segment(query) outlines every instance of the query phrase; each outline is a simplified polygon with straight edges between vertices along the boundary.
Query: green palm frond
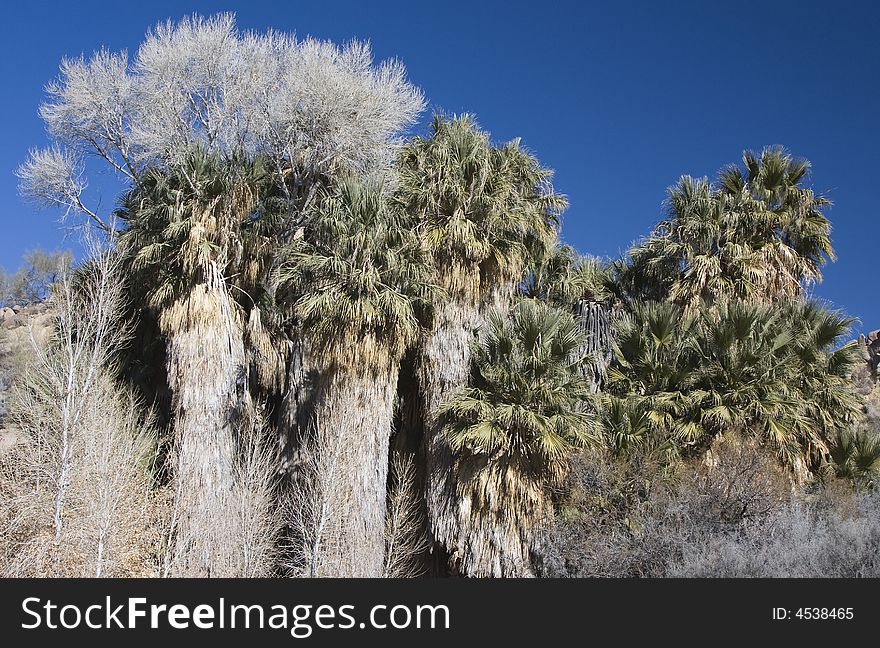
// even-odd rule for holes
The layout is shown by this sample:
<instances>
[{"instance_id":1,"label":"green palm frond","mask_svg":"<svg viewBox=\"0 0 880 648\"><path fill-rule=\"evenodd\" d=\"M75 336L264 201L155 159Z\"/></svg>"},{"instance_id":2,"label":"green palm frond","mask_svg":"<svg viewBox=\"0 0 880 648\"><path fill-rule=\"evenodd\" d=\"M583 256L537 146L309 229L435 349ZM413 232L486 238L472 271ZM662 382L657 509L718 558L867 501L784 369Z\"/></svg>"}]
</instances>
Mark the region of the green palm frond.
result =
<instances>
[{"instance_id":1,"label":"green palm frond","mask_svg":"<svg viewBox=\"0 0 880 648\"><path fill-rule=\"evenodd\" d=\"M452 448L459 453L459 462L478 460L484 465L503 464L521 472L519 478L538 484L557 480L563 472L566 458L573 448L585 445L596 439L594 418L582 409L581 403L590 397L590 386L578 367L581 361L576 353L582 342L577 324L570 315L536 300L523 299L507 314L496 312L491 315L485 337L473 352L471 385L442 406L440 412L446 437Z\"/></svg>"},{"instance_id":2,"label":"green palm frond","mask_svg":"<svg viewBox=\"0 0 880 648\"><path fill-rule=\"evenodd\" d=\"M551 182L552 172L540 166L536 158L523 149L517 140L501 146L493 146L486 131L482 131L470 115L449 119L438 115L434 118L430 138L414 137L404 145L396 166L401 179L396 197L418 221L437 268L439 284L452 288L450 268L460 266L483 275L484 285L519 279L531 260L544 253L556 240L560 214L568 204L565 197L553 192Z\"/></svg>"},{"instance_id":3,"label":"green palm frond","mask_svg":"<svg viewBox=\"0 0 880 648\"><path fill-rule=\"evenodd\" d=\"M831 202L804 186L809 168L809 162L795 159L781 147L769 147L760 154L746 152L743 157L745 170L735 165L722 168L713 184L706 178L683 177L670 189L666 203L666 214L649 237L632 247L626 261L617 266L618 288L633 298L670 299L691 310L732 299L771 302L801 296L804 286L821 280L821 266L835 257L830 237L830 224L823 211Z\"/></svg>"},{"instance_id":4,"label":"green palm frond","mask_svg":"<svg viewBox=\"0 0 880 648\"><path fill-rule=\"evenodd\" d=\"M829 446L829 458L835 475L839 478L850 480L856 487L861 488L875 486L880 483L880 437L875 430L866 426L853 430L844 430L839 432Z\"/></svg>"},{"instance_id":5,"label":"green palm frond","mask_svg":"<svg viewBox=\"0 0 880 648\"><path fill-rule=\"evenodd\" d=\"M116 214L125 228L119 242L129 261L136 301L161 309L180 297L203 279L207 263L218 264L225 277L239 276L249 233L244 224L258 220L265 212L265 200L279 191L277 180L269 171L263 158L223 157L196 147L179 163L172 165L157 165L146 170L140 183L124 195Z\"/></svg>"},{"instance_id":6,"label":"green palm frond","mask_svg":"<svg viewBox=\"0 0 880 648\"><path fill-rule=\"evenodd\" d=\"M440 294L440 289L429 281L429 266L427 252L411 222L388 196L382 180L378 178L359 179L344 178L318 200L309 220L309 231L306 236L293 242L280 252L281 259L274 276L280 301L291 305L290 313L320 344L350 346L350 341L368 338L386 347L396 357L429 321L431 305Z\"/></svg>"},{"instance_id":7,"label":"green palm frond","mask_svg":"<svg viewBox=\"0 0 880 648\"><path fill-rule=\"evenodd\" d=\"M858 421L863 404L849 377L857 360L852 344L839 345L848 334L851 320L814 302L793 301L771 306L733 301L713 308L704 307L694 316L671 302L634 303L630 315L618 324L615 336L615 358L609 370L601 416L606 442L614 451L624 451L629 420L647 421L646 448L671 442L700 451L717 435L733 433L755 436L789 462L802 459L812 466L836 434L850 429Z\"/></svg>"}]
</instances>

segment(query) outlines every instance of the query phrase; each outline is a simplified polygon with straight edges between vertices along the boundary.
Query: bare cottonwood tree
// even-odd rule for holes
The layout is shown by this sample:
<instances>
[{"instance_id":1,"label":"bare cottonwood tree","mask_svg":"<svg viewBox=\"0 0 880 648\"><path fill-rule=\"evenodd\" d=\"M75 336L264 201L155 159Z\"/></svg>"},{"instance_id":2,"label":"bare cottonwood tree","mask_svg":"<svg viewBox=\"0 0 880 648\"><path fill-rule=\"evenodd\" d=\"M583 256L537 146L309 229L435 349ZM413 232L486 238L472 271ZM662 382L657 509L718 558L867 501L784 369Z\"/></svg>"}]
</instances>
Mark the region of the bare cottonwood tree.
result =
<instances>
[{"instance_id":1,"label":"bare cottonwood tree","mask_svg":"<svg viewBox=\"0 0 880 648\"><path fill-rule=\"evenodd\" d=\"M122 318L124 303L123 283L118 273L118 256L108 248L101 248L91 241L92 259L74 275L70 268L64 268L53 292L54 329L48 343L41 344L32 336L33 359L15 386L11 415L20 432L20 441L0 459L0 483L6 527L3 533L4 571L10 574L56 576L99 576L143 573L148 563L150 485L149 468L154 450L152 422L132 393L116 383L116 353L129 340L130 328Z\"/></svg>"},{"instance_id":2,"label":"bare cottonwood tree","mask_svg":"<svg viewBox=\"0 0 880 648\"><path fill-rule=\"evenodd\" d=\"M149 33L131 62L126 53L101 50L89 58L63 59L59 77L47 85L48 100L39 108L52 140L48 147L34 150L18 171L24 193L46 204L83 213L108 231L112 224L95 209L86 205L84 194L87 184L84 161L87 156L104 161L128 184L139 184L150 166L179 164L197 143L211 155L266 154L276 161L279 172L300 174L305 178L342 171L361 173L390 164L402 132L414 122L425 105L421 92L406 80L405 67L395 59L374 65L369 44L354 40L341 47L333 43L276 32L261 34L240 32L231 13L207 18L196 16L159 25Z\"/></svg>"}]
</instances>

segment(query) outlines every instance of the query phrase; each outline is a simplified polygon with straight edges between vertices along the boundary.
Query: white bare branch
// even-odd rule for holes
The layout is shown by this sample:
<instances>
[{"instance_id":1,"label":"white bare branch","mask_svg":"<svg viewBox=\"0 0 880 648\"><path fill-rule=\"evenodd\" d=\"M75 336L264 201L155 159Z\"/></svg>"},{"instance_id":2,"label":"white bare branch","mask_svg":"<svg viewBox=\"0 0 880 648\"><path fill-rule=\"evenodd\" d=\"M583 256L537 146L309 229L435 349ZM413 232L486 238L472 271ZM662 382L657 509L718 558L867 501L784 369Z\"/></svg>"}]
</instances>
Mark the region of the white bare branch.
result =
<instances>
[{"instance_id":1,"label":"white bare branch","mask_svg":"<svg viewBox=\"0 0 880 648\"><path fill-rule=\"evenodd\" d=\"M62 220L73 210L82 212L104 231L109 233L111 226L82 202L82 195L87 185L84 174L81 156L57 144L48 148L30 150L28 159L17 169L16 174L20 180L20 190L23 195L34 200L40 205L46 207L58 207L64 210Z\"/></svg>"},{"instance_id":2,"label":"white bare branch","mask_svg":"<svg viewBox=\"0 0 880 648\"><path fill-rule=\"evenodd\" d=\"M146 469L154 448L151 416L145 415L134 394L115 382L115 357L132 330L122 319L124 294L118 271L118 257L108 248L99 249L93 241L91 260L74 281L68 268L63 269L53 291L51 310L54 316L54 329L48 342L39 342L33 334L30 363L15 383L12 417L22 440L0 458L0 517L7 522L0 536L0 571L8 575L55 576L91 576L140 575L149 569L150 559L143 546L154 525L149 522L150 479Z\"/></svg>"},{"instance_id":3,"label":"white bare branch","mask_svg":"<svg viewBox=\"0 0 880 648\"><path fill-rule=\"evenodd\" d=\"M332 43L272 32L262 34L238 32L232 13L206 18L195 16L161 24L147 34L133 61L123 52L98 51L91 58L64 59L57 79L46 86L48 97L39 110L52 140L50 148L33 154L20 170L23 191L46 204L76 209L101 222L79 199L85 186L80 157L96 157L114 169L125 183L137 183L146 166L177 163L196 143L219 155L264 153L280 161L279 170L292 165L307 175L336 171L367 172L389 165L403 132L414 123L425 106L421 91L407 81L404 65L392 60L375 65L369 45L355 40L341 47Z\"/></svg>"}]
</instances>

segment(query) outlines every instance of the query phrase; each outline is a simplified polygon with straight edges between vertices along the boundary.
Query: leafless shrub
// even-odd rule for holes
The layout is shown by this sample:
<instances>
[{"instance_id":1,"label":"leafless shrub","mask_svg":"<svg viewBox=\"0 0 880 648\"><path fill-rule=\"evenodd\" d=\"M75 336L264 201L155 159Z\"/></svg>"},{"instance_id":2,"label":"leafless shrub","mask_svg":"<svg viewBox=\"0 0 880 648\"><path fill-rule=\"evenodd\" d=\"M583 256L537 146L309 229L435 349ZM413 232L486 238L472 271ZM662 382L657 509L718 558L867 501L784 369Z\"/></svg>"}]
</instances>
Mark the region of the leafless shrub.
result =
<instances>
[{"instance_id":1,"label":"leafless shrub","mask_svg":"<svg viewBox=\"0 0 880 648\"><path fill-rule=\"evenodd\" d=\"M559 498L554 524L546 531L541 543L539 559L539 571L543 576L566 577L613 577L634 575L644 571L635 524L637 519L646 509L652 493L655 467L643 457L634 456L625 461L618 461L604 454L591 453L582 455L572 462L566 488Z\"/></svg>"},{"instance_id":2,"label":"leafless shrub","mask_svg":"<svg viewBox=\"0 0 880 648\"><path fill-rule=\"evenodd\" d=\"M298 453L293 472L293 480L286 502L286 519L289 529L286 565L288 573L295 577L318 577L339 576L356 573L357 565L353 564L353 554L342 540L345 536L345 510L355 504L342 498L338 484L344 483L346 467L352 464L349 455L354 447L344 432L332 433L316 422L309 430Z\"/></svg>"},{"instance_id":3,"label":"leafless shrub","mask_svg":"<svg viewBox=\"0 0 880 648\"><path fill-rule=\"evenodd\" d=\"M115 352L128 340L129 328L121 318L124 297L115 254L92 243L92 259L75 281L68 267L62 272L53 295L54 333L45 346L32 338L33 357L15 386L11 416L20 440L0 458L0 516L5 522L0 538L4 574L25 576L92 576L141 575L148 573L152 548L150 516L150 468L155 446L152 420L130 392L116 384Z\"/></svg>"},{"instance_id":4,"label":"leafless shrub","mask_svg":"<svg viewBox=\"0 0 880 648\"><path fill-rule=\"evenodd\" d=\"M733 444L718 449L711 465L693 469L667 486L658 480L656 472L605 460L579 464L576 481L561 507L560 521L548 534L543 557L543 574L556 576L657 577L875 577L880 573L880 492L855 493L842 482L831 482L812 494L792 490L792 481L763 453L746 445Z\"/></svg>"},{"instance_id":5,"label":"leafless shrub","mask_svg":"<svg viewBox=\"0 0 880 648\"><path fill-rule=\"evenodd\" d=\"M765 519L725 533L713 533L686 545L680 558L669 565L667 575L679 577L765 577L808 578L829 577L833 578L880 577L880 493L873 491L864 493L797 499Z\"/></svg>"},{"instance_id":6,"label":"leafless shrub","mask_svg":"<svg viewBox=\"0 0 880 648\"><path fill-rule=\"evenodd\" d=\"M764 519L790 500L793 490L793 480L768 453L746 441L727 439L713 445L705 464L684 479L672 498L686 506L694 516L698 516L708 524L720 527Z\"/></svg>"},{"instance_id":7,"label":"leafless shrub","mask_svg":"<svg viewBox=\"0 0 880 648\"><path fill-rule=\"evenodd\" d=\"M234 477L230 489L219 488L211 501L216 508L196 515L183 513L197 511L192 502L200 500L199 484L192 484L178 477L173 480L169 515L164 532L166 540L161 557L161 575L177 577L268 577L276 572L278 560L277 548L283 522L276 509L274 499L279 461L276 448L267 432L261 414L256 412L252 420L242 426L238 451L235 458ZM205 573L205 565L210 565L210 571Z\"/></svg>"},{"instance_id":8,"label":"leafless shrub","mask_svg":"<svg viewBox=\"0 0 880 648\"><path fill-rule=\"evenodd\" d=\"M419 504L416 480L416 468L412 456L401 452L396 452L392 455L390 475L391 484L386 515L386 538L385 561L383 575L387 578L409 578L421 575L424 569L421 557L429 546L423 511Z\"/></svg>"},{"instance_id":9,"label":"leafless shrub","mask_svg":"<svg viewBox=\"0 0 880 648\"><path fill-rule=\"evenodd\" d=\"M557 524L549 531L544 544L542 560L544 574L557 576L642 577L665 576L670 565L681 559L683 553L707 536L733 532L744 527L762 523L785 505L791 494L791 483L780 469L758 449L742 444L731 443L717 449L713 465L688 466L682 475L662 475L657 467L640 457L618 462L610 458L593 456L577 463L570 491L562 501Z\"/></svg>"}]
</instances>

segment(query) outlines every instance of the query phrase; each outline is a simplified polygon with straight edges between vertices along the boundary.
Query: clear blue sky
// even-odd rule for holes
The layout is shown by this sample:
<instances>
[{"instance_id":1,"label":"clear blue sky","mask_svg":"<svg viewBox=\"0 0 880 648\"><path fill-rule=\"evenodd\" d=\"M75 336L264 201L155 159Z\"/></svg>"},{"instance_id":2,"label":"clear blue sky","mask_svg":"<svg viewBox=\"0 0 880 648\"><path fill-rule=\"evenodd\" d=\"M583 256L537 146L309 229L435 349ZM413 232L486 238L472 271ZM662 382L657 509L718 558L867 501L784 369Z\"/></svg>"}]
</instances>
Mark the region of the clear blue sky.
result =
<instances>
[{"instance_id":1,"label":"clear blue sky","mask_svg":"<svg viewBox=\"0 0 880 648\"><path fill-rule=\"evenodd\" d=\"M37 211L19 199L13 172L30 147L46 143L37 111L44 84L56 75L61 56L87 54L102 46L135 51L146 29L158 21L195 12L236 11L240 28L272 28L341 41L354 37L371 40L377 58L396 56L406 63L412 81L422 87L432 107L451 112L471 111L498 141L518 136L546 165L557 169L556 186L572 200L564 222L564 238L583 252L616 257L657 221L666 189L682 174L711 175L722 165L740 160L741 150L779 143L813 162L812 186L833 198L834 243L841 260L829 266L815 294L862 320L862 330L880 327L875 250L879 243L876 198L880 172L880 2L603 2L365 2L171 2L152 0L145 2L23 2L3 9L0 51L2 148L0 154L1 265L14 270L26 248L65 246L55 213Z\"/></svg>"}]
</instances>

